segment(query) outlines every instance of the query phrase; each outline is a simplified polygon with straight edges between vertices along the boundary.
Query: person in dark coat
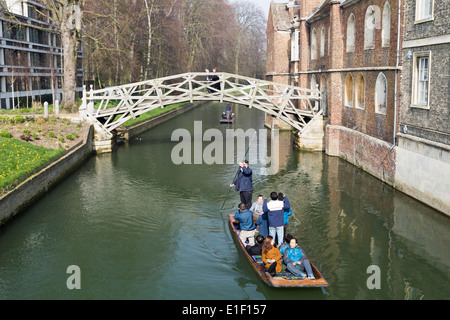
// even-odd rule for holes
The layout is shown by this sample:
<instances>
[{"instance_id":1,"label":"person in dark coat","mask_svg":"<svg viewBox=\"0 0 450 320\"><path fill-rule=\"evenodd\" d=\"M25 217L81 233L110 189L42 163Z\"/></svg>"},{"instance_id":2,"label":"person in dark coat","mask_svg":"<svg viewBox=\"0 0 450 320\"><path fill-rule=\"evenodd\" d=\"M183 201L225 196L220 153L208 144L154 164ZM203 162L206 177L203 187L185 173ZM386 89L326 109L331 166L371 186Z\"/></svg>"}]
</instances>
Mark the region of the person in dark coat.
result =
<instances>
[{"instance_id":1,"label":"person in dark coat","mask_svg":"<svg viewBox=\"0 0 450 320\"><path fill-rule=\"evenodd\" d=\"M235 187L235 191L240 191L240 196L241 202L246 204L247 209L250 209L252 205L252 194L253 190L252 181L252 170L249 166L248 160L246 160L238 165L240 166L237 178L234 182L230 187Z\"/></svg>"},{"instance_id":2,"label":"person in dark coat","mask_svg":"<svg viewBox=\"0 0 450 320\"><path fill-rule=\"evenodd\" d=\"M231 106L228 104L227 103L226 110L226 118L227 120L231 120Z\"/></svg>"},{"instance_id":3,"label":"person in dark coat","mask_svg":"<svg viewBox=\"0 0 450 320\"><path fill-rule=\"evenodd\" d=\"M213 75L211 76L212 88L215 89L211 91L216 92L220 92L221 88L221 86L220 82L214 83L215 82L220 80L216 73L217 71L217 69L215 67L213 70Z\"/></svg>"},{"instance_id":4,"label":"person in dark coat","mask_svg":"<svg viewBox=\"0 0 450 320\"><path fill-rule=\"evenodd\" d=\"M259 215L258 219L257 219L255 224L258 226L259 226L259 234L263 236L265 238L268 234L269 236L269 228L268 217L268 213L264 213L261 215Z\"/></svg>"},{"instance_id":5,"label":"person in dark coat","mask_svg":"<svg viewBox=\"0 0 450 320\"><path fill-rule=\"evenodd\" d=\"M247 252L251 255L261 255L262 253L262 248L264 240L265 237L260 234L258 235L257 235L255 239L256 241L254 246L247 245L246 248Z\"/></svg>"}]
</instances>

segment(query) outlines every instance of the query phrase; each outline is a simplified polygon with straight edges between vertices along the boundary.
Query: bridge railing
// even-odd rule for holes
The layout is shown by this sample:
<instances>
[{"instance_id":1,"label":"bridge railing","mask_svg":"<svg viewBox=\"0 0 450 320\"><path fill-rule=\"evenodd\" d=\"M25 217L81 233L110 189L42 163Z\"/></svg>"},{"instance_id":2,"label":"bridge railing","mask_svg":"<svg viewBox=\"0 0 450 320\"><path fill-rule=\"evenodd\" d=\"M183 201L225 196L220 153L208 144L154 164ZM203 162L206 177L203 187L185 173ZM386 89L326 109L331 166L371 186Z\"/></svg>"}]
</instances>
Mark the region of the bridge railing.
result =
<instances>
[{"instance_id":1,"label":"bridge railing","mask_svg":"<svg viewBox=\"0 0 450 320\"><path fill-rule=\"evenodd\" d=\"M197 73L188 73L96 90L91 87L90 91L83 90L83 102L80 112L84 116L95 119L100 122L104 129L109 132L113 130L130 119L135 118L153 109L184 102L205 101L216 101L246 105L250 108L255 108L285 121L300 131L304 130L309 120L322 112L320 108L321 94L320 90L313 90L226 73L212 73L201 72ZM211 76L217 77L207 80Z\"/></svg>"}]
</instances>

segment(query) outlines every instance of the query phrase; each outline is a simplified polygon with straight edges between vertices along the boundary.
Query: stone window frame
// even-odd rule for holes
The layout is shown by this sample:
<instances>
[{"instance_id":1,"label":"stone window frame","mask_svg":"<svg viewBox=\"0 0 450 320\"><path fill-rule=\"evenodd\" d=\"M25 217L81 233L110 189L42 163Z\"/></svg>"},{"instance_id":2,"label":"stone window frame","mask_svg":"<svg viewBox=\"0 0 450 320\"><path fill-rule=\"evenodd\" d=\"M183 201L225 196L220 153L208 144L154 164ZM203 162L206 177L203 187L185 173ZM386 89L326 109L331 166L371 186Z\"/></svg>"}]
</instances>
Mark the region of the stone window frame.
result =
<instances>
[{"instance_id":1,"label":"stone window frame","mask_svg":"<svg viewBox=\"0 0 450 320\"><path fill-rule=\"evenodd\" d=\"M354 82L352 73L348 73L345 78L344 87L344 106L347 107L353 108L354 104L354 94L353 96L354 90Z\"/></svg>"},{"instance_id":2,"label":"stone window frame","mask_svg":"<svg viewBox=\"0 0 450 320\"><path fill-rule=\"evenodd\" d=\"M416 6L415 11L415 24L420 23L428 22L434 20L434 5L435 1L433 0L416 0L415 2ZM425 17L421 14L423 14L424 5L427 3L431 4L430 5L429 10L430 8L431 12L430 16L425 16Z\"/></svg>"},{"instance_id":3,"label":"stone window frame","mask_svg":"<svg viewBox=\"0 0 450 320\"><path fill-rule=\"evenodd\" d=\"M316 60L317 58L317 33L316 28L313 28L312 32L311 33L311 60Z\"/></svg>"},{"instance_id":4,"label":"stone window frame","mask_svg":"<svg viewBox=\"0 0 450 320\"><path fill-rule=\"evenodd\" d=\"M382 39L382 47L389 47L390 45L390 29L392 20L391 7L389 3L389 1L386 1L383 7L382 18L382 33L381 31ZM386 18L386 13L390 14Z\"/></svg>"},{"instance_id":5,"label":"stone window frame","mask_svg":"<svg viewBox=\"0 0 450 320\"><path fill-rule=\"evenodd\" d=\"M365 110L365 89L366 91L365 78L363 74L364 73L358 73L355 84L355 108L362 110ZM361 78L362 80L362 89L359 81Z\"/></svg>"},{"instance_id":6,"label":"stone window frame","mask_svg":"<svg viewBox=\"0 0 450 320\"><path fill-rule=\"evenodd\" d=\"M321 40L320 47L320 57L324 57L325 55L325 29L322 25L321 31L320 42Z\"/></svg>"},{"instance_id":7,"label":"stone window frame","mask_svg":"<svg viewBox=\"0 0 450 320\"><path fill-rule=\"evenodd\" d=\"M376 83L375 86L375 97L374 95L375 103L375 113L377 114L381 114L386 115L387 108L388 94L388 83L386 75L382 72L380 72L377 77ZM384 90L384 107L380 107L380 103L378 99L380 95L380 90ZM384 80L383 83L379 80Z\"/></svg>"},{"instance_id":8,"label":"stone window frame","mask_svg":"<svg viewBox=\"0 0 450 320\"><path fill-rule=\"evenodd\" d=\"M356 27L356 19L353 13L351 13L347 21L346 46L346 52L354 52L355 50ZM350 27L354 27L351 30ZM353 37L349 37L349 35L351 36ZM352 20L350 19L353 18Z\"/></svg>"},{"instance_id":9,"label":"stone window frame","mask_svg":"<svg viewBox=\"0 0 450 320\"><path fill-rule=\"evenodd\" d=\"M379 6L371 5L367 7L364 20L364 50L370 50L375 48L375 40L376 34L375 29L379 28L380 18L380 11ZM371 14L373 15L373 19L369 20ZM372 39L369 39L369 35L370 37Z\"/></svg>"},{"instance_id":10,"label":"stone window frame","mask_svg":"<svg viewBox=\"0 0 450 320\"><path fill-rule=\"evenodd\" d=\"M291 45L291 62L301 61L300 60L299 39L300 37L300 30L296 29L294 30L296 31L292 32Z\"/></svg>"},{"instance_id":11,"label":"stone window frame","mask_svg":"<svg viewBox=\"0 0 450 320\"><path fill-rule=\"evenodd\" d=\"M431 73L432 59L432 55L431 51L420 51L418 52L414 52L412 62L413 60L412 73L412 81L411 85L412 89L411 98L411 107L414 108L425 109L430 110L431 86ZM427 91L427 99L426 103L422 103L418 100L420 76L420 71L419 64L421 59L428 58Z\"/></svg>"}]
</instances>

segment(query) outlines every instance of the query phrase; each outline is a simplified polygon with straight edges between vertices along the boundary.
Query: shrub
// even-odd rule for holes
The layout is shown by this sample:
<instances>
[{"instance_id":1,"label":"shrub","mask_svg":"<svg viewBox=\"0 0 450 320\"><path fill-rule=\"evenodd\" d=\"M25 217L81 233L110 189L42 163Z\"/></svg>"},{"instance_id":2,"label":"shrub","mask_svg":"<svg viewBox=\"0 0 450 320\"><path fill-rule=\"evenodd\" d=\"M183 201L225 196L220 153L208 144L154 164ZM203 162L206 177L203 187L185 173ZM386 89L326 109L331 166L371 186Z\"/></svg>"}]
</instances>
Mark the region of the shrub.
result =
<instances>
[{"instance_id":1,"label":"shrub","mask_svg":"<svg viewBox=\"0 0 450 320\"><path fill-rule=\"evenodd\" d=\"M22 133L26 134L30 134L32 132L30 130L26 129L22 131L24 132Z\"/></svg>"},{"instance_id":2,"label":"shrub","mask_svg":"<svg viewBox=\"0 0 450 320\"><path fill-rule=\"evenodd\" d=\"M67 141L68 140L73 140L74 139L73 135L69 134L66 136Z\"/></svg>"},{"instance_id":3,"label":"shrub","mask_svg":"<svg viewBox=\"0 0 450 320\"><path fill-rule=\"evenodd\" d=\"M0 137L9 138L11 138L11 133L8 131L4 130L0 130Z\"/></svg>"},{"instance_id":4,"label":"shrub","mask_svg":"<svg viewBox=\"0 0 450 320\"><path fill-rule=\"evenodd\" d=\"M21 123L25 122L25 118L24 117L20 115L15 115L13 119L14 119L14 123Z\"/></svg>"},{"instance_id":5,"label":"shrub","mask_svg":"<svg viewBox=\"0 0 450 320\"><path fill-rule=\"evenodd\" d=\"M31 134L24 134L20 136L20 139L25 141L28 142L31 140Z\"/></svg>"},{"instance_id":6,"label":"shrub","mask_svg":"<svg viewBox=\"0 0 450 320\"><path fill-rule=\"evenodd\" d=\"M37 140L38 136L39 135L35 133L33 135L32 134L33 140Z\"/></svg>"},{"instance_id":7,"label":"shrub","mask_svg":"<svg viewBox=\"0 0 450 320\"><path fill-rule=\"evenodd\" d=\"M54 132L50 131L48 134L48 137L51 138L55 138L56 136Z\"/></svg>"}]
</instances>

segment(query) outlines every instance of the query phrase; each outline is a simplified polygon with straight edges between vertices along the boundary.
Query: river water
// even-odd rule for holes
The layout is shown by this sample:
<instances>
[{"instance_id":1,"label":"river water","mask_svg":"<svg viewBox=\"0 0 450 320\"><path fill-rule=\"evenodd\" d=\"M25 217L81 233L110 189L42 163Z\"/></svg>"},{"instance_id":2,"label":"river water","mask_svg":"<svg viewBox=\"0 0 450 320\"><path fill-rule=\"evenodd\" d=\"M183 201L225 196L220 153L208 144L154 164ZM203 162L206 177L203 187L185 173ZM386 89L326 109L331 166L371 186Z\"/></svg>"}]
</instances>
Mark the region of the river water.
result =
<instances>
[{"instance_id":1,"label":"river water","mask_svg":"<svg viewBox=\"0 0 450 320\"><path fill-rule=\"evenodd\" d=\"M293 211L287 231L296 236L310 259L321 271L329 283L328 288L288 289L270 288L260 281L236 247L227 224L226 214L234 211L239 201L239 193L232 191L225 203L224 212L219 212L237 168L236 164L173 164L172 152L179 142L170 140L174 130L182 128L194 133L194 121L201 121L203 131L213 127L221 131L226 141L226 126L218 123L218 117L225 105L216 103L200 106L160 125L122 145L113 153L93 157L26 211L0 230L0 299L172 299L176 300L311 299L450 299L450 219L394 189L341 159L329 157L322 153L301 152L293 148L289 133L280 132L278 171L268 173L267 167L260 158L251 165L253 169L254 199L258 193L268 197L271 191L282 191L289 197ZM264 113L241 106L233 106L238 118L231 129L264 129ZM81 289L69 290L67 268L74 265L79 267ZM256 152L254 143L249 153ZM367 283L380 285L374 288Z\"/></svg>"}]
</instances>

